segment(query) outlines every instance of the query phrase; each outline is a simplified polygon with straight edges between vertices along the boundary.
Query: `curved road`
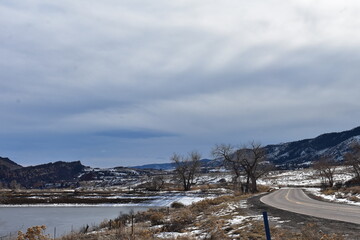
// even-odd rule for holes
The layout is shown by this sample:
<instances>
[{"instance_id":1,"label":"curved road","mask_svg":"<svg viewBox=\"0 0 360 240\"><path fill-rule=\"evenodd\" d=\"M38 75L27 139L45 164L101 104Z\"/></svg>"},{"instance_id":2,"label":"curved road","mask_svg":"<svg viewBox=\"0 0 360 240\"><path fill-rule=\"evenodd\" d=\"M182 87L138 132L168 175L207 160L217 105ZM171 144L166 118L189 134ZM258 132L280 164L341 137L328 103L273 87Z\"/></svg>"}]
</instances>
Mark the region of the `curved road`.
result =
<instances>
[{"instance_id":1,"label":"curved road","mask_svg":"<svg viewBox=\"0 0 360 240\"><path fill-rule=\"evenodd\" d=\"M335 220L353 223L360 224L360 207L342 204L329 203L315 200L309 197L300 189L281 189L260 198L260 201L264 203L273 207L288 211L312 216L322 218Z\"/></svg>"}]
</instances>

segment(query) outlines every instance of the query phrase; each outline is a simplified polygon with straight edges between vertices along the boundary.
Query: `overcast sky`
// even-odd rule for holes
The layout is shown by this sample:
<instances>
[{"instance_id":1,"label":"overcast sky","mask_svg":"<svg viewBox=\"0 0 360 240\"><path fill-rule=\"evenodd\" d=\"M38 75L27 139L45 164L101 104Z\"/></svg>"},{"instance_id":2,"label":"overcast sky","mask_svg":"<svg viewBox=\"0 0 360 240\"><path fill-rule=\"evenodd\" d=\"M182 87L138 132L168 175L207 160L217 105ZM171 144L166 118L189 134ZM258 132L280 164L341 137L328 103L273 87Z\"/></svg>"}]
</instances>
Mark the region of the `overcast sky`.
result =
<instances>
[{"instance_id":1,"label":"overcast sky","mask_svg":"<svg viewBox=\"0 0 360 240\"><path fill-rule=\"evenodd\" d=\"M254 140L264 145L315 137L321 133L347 130L359 126L360 112L360 2L356 0L337 1L333 0L252 0L170 0L155 1L137 0L61 0L1 0L0 8L0 156L9 158L24 166L57 161L71 161L80 160L86 165L105 167L167 162L173 152L182 153L197 150L205 157L210 157L211 148L217 143L244 144Z\"/></svg>"}]
</instances>

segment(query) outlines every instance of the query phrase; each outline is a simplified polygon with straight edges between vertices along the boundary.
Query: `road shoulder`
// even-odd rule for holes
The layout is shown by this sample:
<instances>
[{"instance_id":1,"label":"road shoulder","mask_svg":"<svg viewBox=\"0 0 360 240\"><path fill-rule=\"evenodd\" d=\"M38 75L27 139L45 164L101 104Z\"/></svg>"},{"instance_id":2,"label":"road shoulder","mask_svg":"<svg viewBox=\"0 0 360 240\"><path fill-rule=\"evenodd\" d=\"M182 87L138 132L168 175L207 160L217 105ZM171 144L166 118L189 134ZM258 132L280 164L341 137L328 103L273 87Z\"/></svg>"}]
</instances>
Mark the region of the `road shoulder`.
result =
<instances>
[{"instance_id":1,"label":"road shoulder","mask_svg":"<svg viewBox=\"0 0 360 240\"><path fill-rule=\"evenodd\" d=\"M269 216L273 217L277 219L276 223L271 223L283 228L288 229L295 232L299 232L307 223L313 223L317 225L322 231L328 233L332 233L345 234L347 237L347 239L360 239L359 235L360 231L360 225L332 220L324 219L286 211L269 206L261 202L260 198L264 196L263 194L252 197L248 199L248 207L249 214L262 214L263 211L267 211Z\"/></svg>"}]
</instances>

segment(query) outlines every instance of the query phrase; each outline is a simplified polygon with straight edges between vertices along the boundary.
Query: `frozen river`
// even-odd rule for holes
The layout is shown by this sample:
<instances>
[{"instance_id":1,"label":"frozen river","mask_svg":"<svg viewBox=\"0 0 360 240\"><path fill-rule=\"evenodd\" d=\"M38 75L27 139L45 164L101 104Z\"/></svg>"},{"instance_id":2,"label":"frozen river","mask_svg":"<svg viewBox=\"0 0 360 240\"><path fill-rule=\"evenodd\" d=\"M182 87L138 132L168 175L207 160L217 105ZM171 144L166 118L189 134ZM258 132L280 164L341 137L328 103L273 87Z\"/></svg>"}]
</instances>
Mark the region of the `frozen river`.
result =
<instances>
[{"instance_id":1,"label":"frozen river","mask_svg":"<svg viewBox=\"0 0 360 240\"><path fill-rule=\"evenodd\" d=\"M150 207L126 206L61 206L63 207L56 206L36 207L29 206L25 207L0 207L0 238L7 235L16 235L19 230L25 232L28 227L38 225L46 225L47 227L46 233L53 236L55 227L56 229L56 237L72 231L77 231L82 227L87 225L92 226L100 223L105 219L113 219L117 217L121 214L129 213L132 210L136 212L148 209Z\"/></svg>"}]
</instances>

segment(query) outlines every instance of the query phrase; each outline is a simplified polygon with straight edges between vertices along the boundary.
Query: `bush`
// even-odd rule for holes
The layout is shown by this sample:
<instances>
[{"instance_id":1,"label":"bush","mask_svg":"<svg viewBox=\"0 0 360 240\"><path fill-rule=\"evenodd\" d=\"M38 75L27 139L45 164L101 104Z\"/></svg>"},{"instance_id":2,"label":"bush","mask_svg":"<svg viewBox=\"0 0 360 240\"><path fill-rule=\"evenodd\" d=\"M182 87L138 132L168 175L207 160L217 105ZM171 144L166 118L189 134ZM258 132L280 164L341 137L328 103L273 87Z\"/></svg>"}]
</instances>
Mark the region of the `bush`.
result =
<instances>
[{"instance_id":1,"label":"bush","mask_svg":"<svg viewBox=\"0 0 360 240\"><path fill-rule=\"evenodd\" d=\"M165 215L163 213L159 212L152 212L154 213L150 215L149 220L151 221L151 225L159 225L164 223L164 221Z\"/></svg>"},{"instance_id":2,"label":"bush","mask_svg":"<svg viewBox=\"0 0 360 240\"><path fill-rule=\"evenodd\" d=\"M360 187L358 186L356 187L352 187L351 186L350 191L353 195L357 194L360 194Z\"/></svg>"},{"instance_id":3,"label":"bush","mask_svg":"<svg viewBox=\"0 0 360 240\"><path fill-rule=\"evenodd\" d=\"M223 240L230 239L226 234L224 228L224 221L220 220L216 217L212 216L209 216L207 220L201 225L201 228L204 229L207 234L206 233L205 239L208 240L216 240L221 239Z\"/></svg>"},{"instance_id":4,"label":"bush","mask_svg":"<svg viewBox=\"0 0 360 240\"><path fill-rule=\"evenodd\" d=\"M312 223L308 223L303 229L302 227L301 235L301 239L304 240L320 240L318 239L325 240L344 240L344 237L340 235L336 234L328 234L324 233L320 230L316 224Z\"/></svg>"},{"instance_id":5,"label":"bush","mask_svg":"<svg viewBox=\"0 0 360 240\"><path fill-rule=\"evenodd\" d=\"M326 189L322 191L323 194L328 195L332 195L336 193L336 190L330 189Z\"/></svg>"},{"instance_id":6,"label":"bush","mask_svg":"<svg viewBox=\"0 0 360 240\"><path fill-rule=\"evenodd\" d=\"M334 186L334 189L339 190L343 185L343 183L341 182L336 182Z\"/></svg>"},{"instance_id":7,"label":"bush","mask_svg":"<svg viewBox=\"0 0 360 240\"><path fill-rule=\"evenodd\" d=\"M360 198L359 198L355 196L352 196L348 198L350 199L348 200L356 202L360 202Z\"/></svg>"},{"instance_id":8,"label":"bush","mask_svg":"<svg viewBox=\"0 0 360 240\"><path fill-rule=\"evenodd\" d=\"M171 203L170 207L173 208L182 208L186 206L182 203L178 202L174 202L172 203Z\"/></svg>"},{"instance_id":9,"label":"bush","mask_svg":"<svg viewBox=\"0 0 360 240\"><path fill-rule=\"evenodd\" d=\"M19 230L17 240L48 240L51 238L47 235L44 235L43 231L46 229L46 226L42 225L43 226L35 226L28 228L26 233L25 234L20 231Z\"/></svg>"},{"instance_id":10,"label":"bush","mask_svg":"<svg viewBox=\"0 0 360 240\"><path fill-rule=\"evenodd\" d=\"M195 203L190 206L190 208L193 213L206 212L206 210L218 205L222 204L225 202L231 201L235 199L235 196L223 196L212 199L205 199Z\"/></svg>"},{"instance_id":11,"label":"bush","mask_svg":"<svg viewBox=\"0 0 360 240\"><path fill-rule=\"evenodd\" d=\"M172 215L171 220L170 218L170 223L165 226L166 230L168 231L175 232L179 232L188 226L188 225L193 223L194 222L196 217L193 213L193 212L186 208L184 208L176 214Z\"/></svg>"}]
</instances>

